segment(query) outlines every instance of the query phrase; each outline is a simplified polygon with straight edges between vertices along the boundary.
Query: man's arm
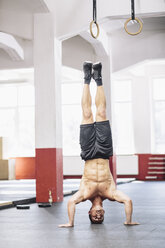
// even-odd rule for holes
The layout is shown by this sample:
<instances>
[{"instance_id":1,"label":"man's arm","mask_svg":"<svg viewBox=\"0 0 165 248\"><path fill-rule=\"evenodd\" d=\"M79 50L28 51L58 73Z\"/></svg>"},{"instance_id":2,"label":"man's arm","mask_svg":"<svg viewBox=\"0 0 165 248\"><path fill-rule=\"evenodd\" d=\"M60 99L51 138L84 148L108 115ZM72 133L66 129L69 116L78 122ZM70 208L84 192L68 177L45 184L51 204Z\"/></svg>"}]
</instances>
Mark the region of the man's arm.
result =
<instances>
[{"instance_id":1,"label":"man's arm","mask_svg":"<svg viewBox=\"0 0 165 248\"><path fill-rule=\"evenodd\" d=\"M126 221L123 223L126 225L136 225L140 224L136 222L132 222L132 218L133 206L132 201L127 195L120 191L119 190L115 190L114 195L113 194L114 200L115 200L121 203L124 203L125 207Z\"/></svg>"},{"instance_id":2,"label":"man's arm","mask_svg":"<svg viewBox=\"0 0 165 248\"><path fill-rule=\"evenodd\" d=\"M59 225L59 227L73 227L74 225L75 208L75 205L83 201L83 192L79 190L79 191L74 194L70 199L68 202L67 208L68 206L68 211L69 223Z\"/></svg>"}]
</instances>

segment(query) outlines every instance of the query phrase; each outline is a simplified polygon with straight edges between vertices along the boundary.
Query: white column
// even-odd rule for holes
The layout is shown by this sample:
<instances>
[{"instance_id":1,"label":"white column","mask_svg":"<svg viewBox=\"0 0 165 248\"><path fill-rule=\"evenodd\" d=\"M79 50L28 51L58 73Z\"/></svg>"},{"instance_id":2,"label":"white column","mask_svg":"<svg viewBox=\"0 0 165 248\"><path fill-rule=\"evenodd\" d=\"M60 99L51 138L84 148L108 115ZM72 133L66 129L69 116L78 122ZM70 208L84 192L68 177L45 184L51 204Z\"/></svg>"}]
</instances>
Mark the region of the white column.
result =
<instances>
[{"instance_id":1,"label":"white column","mask_svg":"<svg viewBox=\"0 0 165 248\"><path fill-rule=\"evenodd\" d=\"M62 132L61 109L61 42L56 39L54 35L54 21L51 13L45 14L36 14L34 17L34 68L35 90L35 131L36 153L36 162L37 202L47 202L49 197L49 191L52 192L53 201L58 201L62 200L62 185L63 181L62 179L63 175L62 170Z\"/></svg>"},{"instance_id":2,"label":"white column","mask_svg":"<svg viewBox=\"0 0 165 248\"><path fill-rule=\"evenodd\" d=\"M141 154L142 153L151 153L151 115L150 96L149 83L147 78L145 77L136 77L133 82L132 85L132 103L133 117L134 135L135 149L135 153Z\"/></svg>"},{"instance_id":3,"label":"white column","mask_svg":"<svg viewBox=\"0 0 165 248\"><path fill-rule=\"evenodd\" d=\"M61 123L58 124L57 119L61 120L61 89L60 91L61 83L61 42L54 38L54 33L53 20L51 14L37 14L34 19L35 23L34 36L34 60L35 78L36 116L36 148L61 147ZM58 133L57 130L57 125L58 127Z\"/></svg>"}]
</instances>

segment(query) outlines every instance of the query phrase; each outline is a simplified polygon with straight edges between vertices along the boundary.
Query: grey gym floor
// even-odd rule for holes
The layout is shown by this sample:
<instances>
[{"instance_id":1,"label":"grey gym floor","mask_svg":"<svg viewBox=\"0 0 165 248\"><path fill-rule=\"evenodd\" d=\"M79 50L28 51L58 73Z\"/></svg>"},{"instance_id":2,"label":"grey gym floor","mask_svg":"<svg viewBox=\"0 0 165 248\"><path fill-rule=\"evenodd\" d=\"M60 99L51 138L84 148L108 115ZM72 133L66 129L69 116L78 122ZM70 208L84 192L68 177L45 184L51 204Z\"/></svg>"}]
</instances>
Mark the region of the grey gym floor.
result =
<instances>
[{"instance_id":1,"label":"grey gym floor","mask_svg":"<svg viewBox=\"0 0 165 248\"><path fill-rule=\"evenodd\" d=\"M105 215L104 224L98 225L91 225L88 218L88 211L91 205L89 201L77 205L76 209L75 224L74 228L64 229L66 228L58 228L58 224L65 223L67 222L67 202L70 196L64 198L64 201L60 203L54 203L52 207L43 209L39 208L37 204L30 204L30 210L18 210L14 208L3 210L0 211L0 247L3 248L24 248L28 247L35 248L46 248L71 247L76 248L83 247L108 248L139 247L146 248L150 247L154 248L165 247L165 181L157 182L149 182L133 181L135 182L118 185L118 188L130 196L134 203L134 212L133 219L141 223L141 225L135 226L124 226L123 223L125 219L124 206L116 202L104 201Z\"/></svg>"},{"instance_id":2,"label":"grey gym floor","mask_svg":"<svg viewBox=\"0 0 165 248\"><path fill-rule=\"evenodd\" d=\"M36 181L34 180L0 180L0 204L2 203L19 200L31 198L36 197L36 190L35 192L36 185ZM78 190L80 183L80 179L65 179L63 182L63 191L64 195L71 194L72 191L74 191ZM130 182L135 180L134 178L130 178L128 179L117 179L117 184L125 183Z\"/></svg>"},{"instance_id":3,"label":"grey gym floor","mask_svg":"<svg viewBox=\"0 0 165 248\"><path fill-rule=\"evenodd\" d=\"M34 180L0 180L0 204L6 202L14 201L24 199L36 197L36 181ZM78 190L80 182L80 179L66 179L68 180L64 180L63 186L63 190L64 194L70 193L72 191Z\"/></svg>"}]
</instances>

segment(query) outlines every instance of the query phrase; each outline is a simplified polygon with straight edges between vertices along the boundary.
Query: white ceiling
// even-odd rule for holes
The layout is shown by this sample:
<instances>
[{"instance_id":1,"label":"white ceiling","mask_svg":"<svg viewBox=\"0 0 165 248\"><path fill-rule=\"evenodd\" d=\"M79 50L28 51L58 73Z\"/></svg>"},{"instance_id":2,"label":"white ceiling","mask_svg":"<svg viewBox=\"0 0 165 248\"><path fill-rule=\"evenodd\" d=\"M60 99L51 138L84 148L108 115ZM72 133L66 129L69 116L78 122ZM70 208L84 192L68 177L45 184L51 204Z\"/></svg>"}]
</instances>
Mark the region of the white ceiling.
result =
<instances>
[{"instance_id":1,"label":"white ceiling","mask_svg":"<svg viewBox=\"0 0 165 248\"><path fill-rule=\"evenodd\" d=\"M44 1L45 0L0 0L0 9L3 10L18 12L30 13L43 12L48 12L48 9Z\"/></svg>"},{"instance_id":2,"label":"white ceiling","mask_svg":"<svg viewBox=\"0 0 165 248\"><path fill-rule=\"evenodd\" d=\"M165 30L165 16L153 17L147 16L149 17L141 17L140 15L139 19L142 21L143 25L143 30ZM120 29L124 29L124 24L127 19L126 16L124 19L124 17L121 19L114 19L110 18L106 19L106 22L101 24L101 25L106 32L108 33L112 33L116 31L119 31ZM131 25L133 25L132 23Z\"/></svg>"},{"instance_id":3,"label":"white ceiling","mask_svg":"<svg viewBox=\"0 0 165 248\"><path fill-rule=\"evenodd\" d=\"M155 59L153 60L146 60L142 62L126 68L122 70L116 72L112 74L112 78L116 80L120 79L121 78L126 78L130 76L137 77L143 77L146 75L151 74L153 73L154 75L154 71L156 68L156 75L164 75L165 77L165 59Z\"/></svg>"},{"instance_id":4,"label":"white ceiling","mask_svg":"<svg viewBox=\"0 0 165 248\"><path fill-rule=\"evenodd\" d=\"M28 48L26 54L30 54L28 58L30 62L25 64L32 66L32 62L33 34L33 21L34 13L45 12L51 11L54 15L56 34L58 38L65 39L81 34L83 38L82 32L86 32L89 28L89 24L92 19L92 4L93 0L29 0L0 0L0 30L11 34L16 37L19 37L24 42L22 42L24 49ZM103 0L105 1L98 0L98 22L105 33L114 33L123 30L125 21L130 15L130 0ZM136 8L137 18L139 14L143 21L143 31L148 30L165 30L165 0L150 0L150 5L147 4L147 0L138 0L136 4ZM5 55L3 51L0 55L3 59ZM6 54L6 63L8 63L8 55Z\"/></svg>"}]
</instances>

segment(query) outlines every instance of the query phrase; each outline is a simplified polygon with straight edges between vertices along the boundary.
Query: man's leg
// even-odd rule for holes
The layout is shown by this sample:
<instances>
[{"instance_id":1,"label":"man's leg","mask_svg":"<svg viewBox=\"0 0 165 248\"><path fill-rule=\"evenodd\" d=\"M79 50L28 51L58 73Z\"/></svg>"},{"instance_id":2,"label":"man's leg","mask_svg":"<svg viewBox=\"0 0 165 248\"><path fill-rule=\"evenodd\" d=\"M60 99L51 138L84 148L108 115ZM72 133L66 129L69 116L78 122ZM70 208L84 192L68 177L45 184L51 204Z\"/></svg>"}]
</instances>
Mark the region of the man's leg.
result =
<instances>
[{"instance_id":1,"label":"man's leg","mask_svg":"<svg viewBox=\"0 0 165 248\"><path fill-rule=\"evenodd\" d=\"M83 91L81 104L82 106L82 113L83 115L82 120L82 124L88 124L93 123L93 116L91 107L92 103L92 101L90 91L90 87L89 87L91 79L92 63L88 62L85 62L83 66L84 74L84 86Z\"/></svg>"},{"instance_id":2,"label":"man's leg","mask_svg":"<svg viewBox=\"0 0 165 248\"><path fill-rule=\"evenodd\" d=\"M102 83L102 74L101 76L102 64L100 63L98 63L93 65L93 77L96 82L97 86L96 97L95 96L96 112L96 122L99 122L107 120L106 117L106 100L104 92L104 89Z\"/></svg>"},{"instance_id":3,"label":"man's leg","mask_svg":"<svg viewBox=\"0 0 165 248\"><path fill-rule=\"evenodd\" d=\"M91 107L92 103L91 95L90 93L90 89L88 84L84 84L84 86L82 98L81 104L82 106L82 124L88 124L93 123L93 116Z\"/></svg>"},{"instance_id":4,"label":"man's leg","mask_svg":"<svg viewBox=\"0 0 165 248\"><path fill-rule=\"evenodd\" d=\"M96 97L95 96L96 112L96 122L99 122L107 120L106 117L106 102L103 86L97 86Z\"/></svg>"}]
</instances>

